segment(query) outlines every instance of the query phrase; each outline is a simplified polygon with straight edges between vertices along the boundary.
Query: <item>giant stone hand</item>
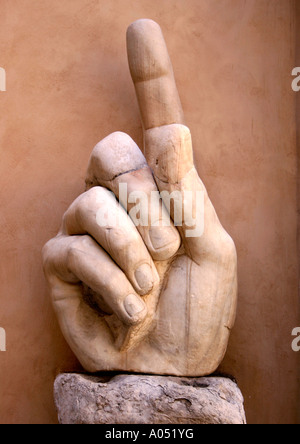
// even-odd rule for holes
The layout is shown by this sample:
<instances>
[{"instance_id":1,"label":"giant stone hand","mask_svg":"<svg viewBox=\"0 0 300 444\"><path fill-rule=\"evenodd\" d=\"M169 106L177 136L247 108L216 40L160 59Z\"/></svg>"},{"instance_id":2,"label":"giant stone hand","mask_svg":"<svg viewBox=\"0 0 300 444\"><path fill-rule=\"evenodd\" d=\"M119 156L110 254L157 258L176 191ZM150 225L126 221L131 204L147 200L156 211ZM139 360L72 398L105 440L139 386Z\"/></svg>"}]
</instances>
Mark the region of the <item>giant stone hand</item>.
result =
<instances>
[{"instance_id":1,"label":"giant stone hand","mask_svg":"<svg viewBox=\"0 0 300 444\"><path fill-rule=\"evenodd\" d=\"M127 33L128 60L140 108L144 131L145 157L130 137L122 133L114 133L99 143L92 153L86 178L87 190L68 209L57 237L48 242L43 251L45 274L48 282L55 311L65 338L83 366L88 371L123 371L184 376L200 376L209 374L216 370L224 356L235 317L237 293L237 261L234 243L221 224L194 165L190 130L184 125L184 118L167 49L159 26L151 20L139 20L130 26ZM139 224L133 222L134 217L138 220L141 214L149 214L149 223ZM166 216L169 211L173 221L168 226ZM155 201L159 191L164 200ZM202 217L204 226L199 230L199 221Z\"/></svg>"}]
</instances>

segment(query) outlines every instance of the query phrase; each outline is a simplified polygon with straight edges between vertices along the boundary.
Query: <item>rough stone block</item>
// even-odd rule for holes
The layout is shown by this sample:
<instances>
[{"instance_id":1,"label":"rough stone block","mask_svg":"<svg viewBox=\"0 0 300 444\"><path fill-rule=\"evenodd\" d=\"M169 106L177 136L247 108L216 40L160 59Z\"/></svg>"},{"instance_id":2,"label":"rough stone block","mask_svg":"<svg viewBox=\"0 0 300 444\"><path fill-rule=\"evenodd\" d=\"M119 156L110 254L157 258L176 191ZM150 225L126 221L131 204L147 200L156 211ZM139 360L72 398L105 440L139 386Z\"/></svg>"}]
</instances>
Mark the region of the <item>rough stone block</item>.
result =
<instances>
[{"instance_id":1,"label":"rough stone block","mask_svg":"<svg viewBox=\"0 0 300 444\"><path fill-rule=\"evenodd\" d=\"M246 419L243 404L243 397L237 385L230 379L222 377L211 377L191 378L141 375L124 375L101 377L82 374L60 374L55 381L54 394L60 424L246 424Z\"/></svg>"}]
</instances>

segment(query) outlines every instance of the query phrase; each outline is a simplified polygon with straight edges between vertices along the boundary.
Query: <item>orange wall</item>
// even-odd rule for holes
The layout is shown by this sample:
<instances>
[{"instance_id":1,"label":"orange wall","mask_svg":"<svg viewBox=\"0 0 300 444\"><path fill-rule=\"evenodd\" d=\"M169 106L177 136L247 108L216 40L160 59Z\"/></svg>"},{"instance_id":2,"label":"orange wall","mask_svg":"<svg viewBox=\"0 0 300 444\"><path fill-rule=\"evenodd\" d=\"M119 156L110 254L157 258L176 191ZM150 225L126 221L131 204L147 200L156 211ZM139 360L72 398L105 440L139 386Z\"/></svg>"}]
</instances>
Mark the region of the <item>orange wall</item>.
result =
<instances>
[{"instance_id":1,"label":"orange wall","mask_svg":"<svg viewBox=\"0 0 300 444\"><path fill-rule=\"evenodd\" d=\"M7 332L7 351L0 353L0 423L56 423L56 416L52 396L53 379L59 371L81 369L59 331L46 290L41 264L41 248L46 241L56 234L63 213L75 197L83 191L85 170L91 150L99 140L115 130L128 132L139 144L142 139L137 106L128 71L125 48L125 31L130 22L143 17L153 18L162 26L173 62L179 90L194 140L196 164L224 225L236 241L239 260L239 306L237 320L226 358L220 369L235 376L244 394L247 415L249 423L294 423L297 416L297 354L291 351L291 330L299 324L297 290L297 160L295 130L295 94L291 89L291 70L295 65L295 2L290 0L39 0L0 0L0 65L7 71L7 92L0 92L0 147L1 151L0 174L1 196L0 231L0 324Z\"/></svg>"}]
</instances>

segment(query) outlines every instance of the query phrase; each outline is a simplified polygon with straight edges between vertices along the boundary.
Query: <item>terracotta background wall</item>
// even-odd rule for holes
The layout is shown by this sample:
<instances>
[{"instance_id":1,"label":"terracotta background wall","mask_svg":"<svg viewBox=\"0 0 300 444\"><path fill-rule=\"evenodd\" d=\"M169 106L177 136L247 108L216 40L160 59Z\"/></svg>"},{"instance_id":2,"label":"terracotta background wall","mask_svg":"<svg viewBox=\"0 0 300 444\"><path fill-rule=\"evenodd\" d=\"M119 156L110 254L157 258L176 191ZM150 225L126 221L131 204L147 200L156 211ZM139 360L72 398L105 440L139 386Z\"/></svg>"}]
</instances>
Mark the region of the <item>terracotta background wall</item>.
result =
<instances>
[{"instance_id":1,"label":"terracotta background wall","mask_svg":"<svg viewBox=\"0 0 300 444\"><path fill-rule=\"evenodd\" d=\"M82 192L85 171L91 150L96 143L111 132L118 130L127 132L140 144L142 139L138 111L127 66L125 47L126 28L134 20L145 17L155 19L162 26L173 62L179 90L188 122L194 138L196 164L224 225L236 241L239 259L239 305L237 321L221 371L235 376L244 394L247 415L249 423L293 423L297 421L298 387L298 355L291 350L291 330L300 325L297 293L298 273L297 250L297 162L295 120L296 94L291 91L291 70L295 65L295 0L0 0L0 65L7 71L7 92L0 94L0 147L1 151L0 174L0 324L7 332L7 351L0 353L0 423L53 423L57 422L52 395L53 380L58 372L81 369L59 331L46 290L41 264L41 250L44 243L56 233L63 213L75 197Z\"/></svg>"}]
</instances>

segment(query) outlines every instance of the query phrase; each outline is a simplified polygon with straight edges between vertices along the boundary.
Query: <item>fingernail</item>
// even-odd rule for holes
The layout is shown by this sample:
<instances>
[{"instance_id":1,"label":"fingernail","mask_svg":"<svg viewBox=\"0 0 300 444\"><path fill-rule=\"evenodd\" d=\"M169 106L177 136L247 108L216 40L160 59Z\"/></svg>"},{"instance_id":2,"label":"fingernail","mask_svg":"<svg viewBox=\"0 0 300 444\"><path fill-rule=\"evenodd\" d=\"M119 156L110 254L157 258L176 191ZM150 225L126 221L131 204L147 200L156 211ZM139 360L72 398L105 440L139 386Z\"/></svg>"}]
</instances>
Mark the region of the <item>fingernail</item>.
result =
<instances>
[{"instance_id":1,"label":"fingernail","mask_svg":"<svg viewBox=\"0 0 300 444\"><path fill-rule=\"evenodd\" d=\"M135 274L135 278L138 285L142 291L143 295L147 294L148 293L152 290L154 283L154 279L152 270L149 264L143 264L136 270Z\"/></svg>"},{"instance_id":2,"label":"fingernail","mask_svg":"<svg viewBox=\"0 0 300 444\"><path fill-rule=\"evenodd\" d=\"M149 231L149 235L150 241L152 245L151 254L153 259L157 261L163 261L167 260L171 258L176 254L180 247L181 243L181 239L178 231L173 227L152 227Z\"/></svg>"},{"instance_id":3,"label":"fingernail","mask_svg":"<svg viewBox=\"0 0 300 444\"><path fill-rule=\"evenodd\" d=\"M154 249L161 249L176 241L177 238L172 227L151 227L149 233L152 244Z\"/></svg>"},{"instance_id":4,"label":"fingernail","mask_svg":"<svg viewBox=\"0 0 300 444\"><path fill-rule=\"evenodd\" d=\"M146 306L142 299L132 293L125 298L124 303L124 307L127 313L131 319L133 323L136 323L142 320L144 316L140 315L146 310Z\"/></svg>"}]
</instances>

